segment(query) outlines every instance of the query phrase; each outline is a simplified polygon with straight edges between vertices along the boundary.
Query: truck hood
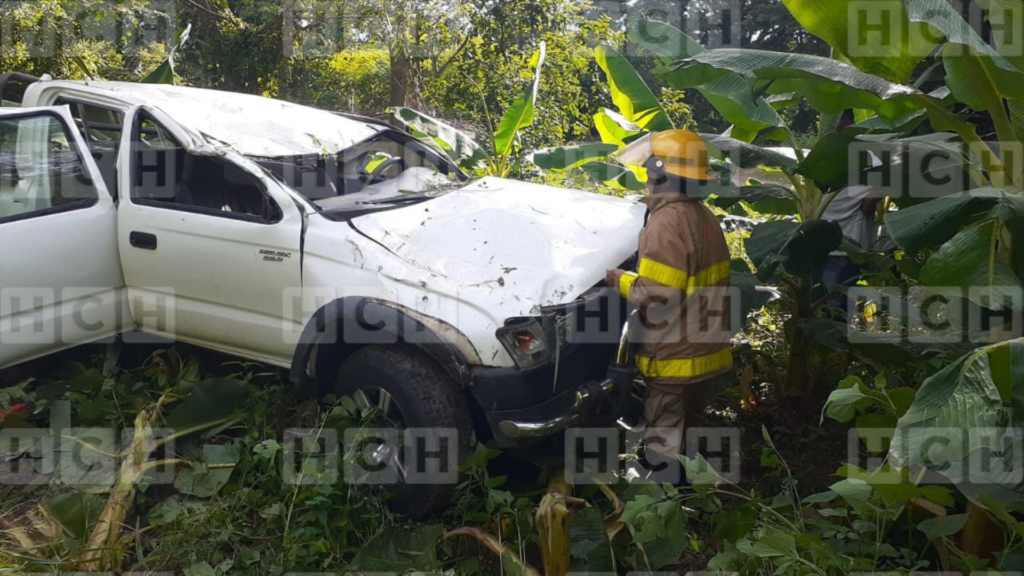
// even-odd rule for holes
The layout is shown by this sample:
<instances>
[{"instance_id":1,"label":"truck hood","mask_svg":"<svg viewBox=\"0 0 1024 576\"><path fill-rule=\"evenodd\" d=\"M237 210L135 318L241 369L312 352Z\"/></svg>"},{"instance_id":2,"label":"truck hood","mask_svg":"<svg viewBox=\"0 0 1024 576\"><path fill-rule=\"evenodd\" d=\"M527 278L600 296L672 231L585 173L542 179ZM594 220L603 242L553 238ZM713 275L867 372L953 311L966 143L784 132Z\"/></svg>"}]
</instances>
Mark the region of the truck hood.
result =
<instances>
[{"instance_id":1,"label":"truck hood","mask_svg":"<svg viewBox=\"0 0 1024 576\"><path fill-rule=\"evenodd\" d=\"M644 206L637 201L593 193L496 178L484 178L459 189L411 206L362 216L352 221L352 225L361 233L428 276L447 279L460 289L484 288L503 292L531 308L570 301L600 282L609 268L617 268L637 250L638 234L643 225Z\"/></svg>"}]
</instances>

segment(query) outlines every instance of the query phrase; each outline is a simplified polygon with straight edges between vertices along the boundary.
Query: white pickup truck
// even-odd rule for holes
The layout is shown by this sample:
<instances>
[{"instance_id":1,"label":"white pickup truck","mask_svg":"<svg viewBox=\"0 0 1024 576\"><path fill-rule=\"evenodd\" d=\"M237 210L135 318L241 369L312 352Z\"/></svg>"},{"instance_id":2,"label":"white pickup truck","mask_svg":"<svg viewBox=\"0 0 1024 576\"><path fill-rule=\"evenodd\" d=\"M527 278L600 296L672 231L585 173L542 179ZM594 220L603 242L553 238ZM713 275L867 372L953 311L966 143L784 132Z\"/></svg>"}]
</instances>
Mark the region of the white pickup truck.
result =
<instances>
[{"instance_id":1,"label":"white pickup truck","mask_svg":"<svg viewBox=\"0 0 1024 576\"><path fill-rule=\"evenodd\" d=\"M153 334L290 369L295 385L314 385L322 393L346 394L401 426L457 429L462 451L473 432L506 445L580 424L614 420L628 393L630 374L612 365L624 317L618 297L599 288L606 269L619 267L633 258L644 206L620 198L495 178L471 181L441 154L403 132L376 122L255 96L175 86L38 79L14 73L0 80L0 215L0 368L126 332ZM442 507L454 486L395 487L397 508L418 516Z\"/></svg>"}]
</instances>

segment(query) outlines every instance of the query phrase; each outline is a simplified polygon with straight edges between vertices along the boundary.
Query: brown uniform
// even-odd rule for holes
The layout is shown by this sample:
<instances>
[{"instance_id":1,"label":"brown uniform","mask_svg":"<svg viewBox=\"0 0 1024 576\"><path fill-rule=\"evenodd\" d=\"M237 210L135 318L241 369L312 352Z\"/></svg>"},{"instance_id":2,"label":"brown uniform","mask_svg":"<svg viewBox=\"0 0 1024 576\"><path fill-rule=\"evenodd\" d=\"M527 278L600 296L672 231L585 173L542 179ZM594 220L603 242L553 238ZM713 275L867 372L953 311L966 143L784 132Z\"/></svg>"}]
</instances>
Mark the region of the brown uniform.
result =
<instances>
[{"instance_id":1,"label":"brown uniform","mask_svg":"<svg viewBox=\"0 0 1024 576\"><path fill-rule=\"evenodd\" d=\"M682 194L659 194L643 199L651 214L640 237L638 273L622 272L617 279L621 295L639 307L641 326L630 326L630 341L639 346L636 356L637 369L644 377L648 388L643 411L648 428L670 428L679 432L672 438L648 437L648 448L671 457L680 452L684 428L696 425L715 392L711 383L732 372L732 359L727 295L731 261L724 235L715 215L696 199Z\"/></svg>"}]
</instances>

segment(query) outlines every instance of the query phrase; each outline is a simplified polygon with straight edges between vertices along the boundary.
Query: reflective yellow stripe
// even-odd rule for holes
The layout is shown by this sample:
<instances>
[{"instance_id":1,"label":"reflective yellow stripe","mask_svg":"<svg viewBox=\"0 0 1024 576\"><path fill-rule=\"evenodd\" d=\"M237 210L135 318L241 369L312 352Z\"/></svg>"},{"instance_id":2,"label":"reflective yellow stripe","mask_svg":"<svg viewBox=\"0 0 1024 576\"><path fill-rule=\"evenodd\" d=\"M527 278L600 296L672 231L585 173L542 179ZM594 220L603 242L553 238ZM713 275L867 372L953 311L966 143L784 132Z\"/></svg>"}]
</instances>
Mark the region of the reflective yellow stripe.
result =
<instances>
[{"instance_id":1,"label":"reflective yellow stripe","mask_svg":"<svg viewBox=\"0 0 1024 576\"><path fill-rule=\"evenodd\" d=\"M648 357L636 356L636 367L643 376L653 378L693 378L719 371L732 366L733 362L731 348L726 348L718 352L704 356L684 359L659 359L655 360Z\"/></svg>"},{"instance_id":2,"label":"reflective yellow stripe","mask_svg":"<svg viewBox=\"0 0 1024 576\"><path fill-rule=\"evenodd\" d=\"M682 290L686 288L689 277L687 272L647 259L641 259L639 265L639 276L649 279L665 286L676 288Z\"/></svg>"},{"instance_id":3,"label":"reflective yellow stripe","mask_svg":"<svg viewBox=\"0 0 1024 576\"><path fill-rule=\"evenodd\" d=\"M699 272L689 279L686 289L688 294L691 294L700 288L708 287L717 285L721 282L730 278L731 268L731 261L727 260L718 263Z\"/></svg>"},{"instance_id":4,"label":"reflective yellow stripe","mask_svg":"<svg viewBox=\"0 0 1024 576\"><path fill-rule=\"evenodd\" d=\"M619 290L622 297L628 300L631 289L637 278L637 274L632 272L624 272L619 280Z\"/></svg>"}]
</instances>

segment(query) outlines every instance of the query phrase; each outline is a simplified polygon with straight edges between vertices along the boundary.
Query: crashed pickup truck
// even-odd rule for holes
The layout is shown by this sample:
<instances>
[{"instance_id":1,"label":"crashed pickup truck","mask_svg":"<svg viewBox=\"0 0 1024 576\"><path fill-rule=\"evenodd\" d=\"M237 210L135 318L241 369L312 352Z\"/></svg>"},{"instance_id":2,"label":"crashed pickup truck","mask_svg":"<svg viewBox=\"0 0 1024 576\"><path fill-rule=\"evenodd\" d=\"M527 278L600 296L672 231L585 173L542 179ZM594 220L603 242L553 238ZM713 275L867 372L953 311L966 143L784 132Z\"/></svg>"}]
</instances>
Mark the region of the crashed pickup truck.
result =
<instances>
[{"instance_id":1,"label":"crashed pickup truck","mask_svg":"<svg viewBox=\"0 0 1024 576\"><path fill-rule=\"evenodd\" d=\"M643 220L644 206L625 199L496 178L471 180L441 153L404 132L378 122L250 95L166 85L39 79L15 73L0 76L0 246L6 247L0 257L0 367L6 367L77 345L125 333L155 335L286 368L296 385L355 399L362 409L377 412L398 427L455 430L458 451L465 451L472 433L506 446L555 433L573 425L613 422L628 393L630 374L612 366L624 319L621 302L600 288L606 269L631 265ZM412 515L426 514L444 505L455 485L402 484L394 488L396 508ZM596 326L597 337L573 338L584 319ZM401 451L381 456L401 469Z\"/></svg>"}]
</instances>

